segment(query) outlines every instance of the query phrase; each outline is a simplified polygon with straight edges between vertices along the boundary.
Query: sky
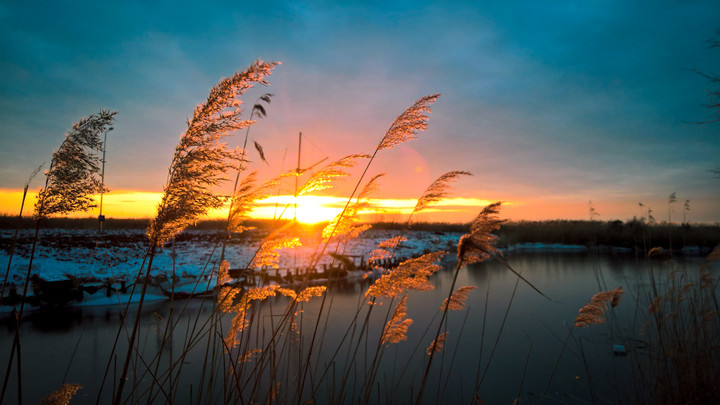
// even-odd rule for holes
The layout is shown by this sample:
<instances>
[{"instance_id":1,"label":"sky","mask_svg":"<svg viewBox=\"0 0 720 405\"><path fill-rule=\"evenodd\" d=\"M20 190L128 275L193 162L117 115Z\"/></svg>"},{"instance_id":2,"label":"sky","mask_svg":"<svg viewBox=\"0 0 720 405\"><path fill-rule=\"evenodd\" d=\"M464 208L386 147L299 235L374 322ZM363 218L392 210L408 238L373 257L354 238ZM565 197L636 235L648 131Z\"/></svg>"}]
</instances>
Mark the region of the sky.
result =
<instances>
[{"instance_id":1,"label":"sky","mask_svg":"<svg viewBox=\"0 0 720 405\"><path fill-rule=\"evenodd\" d=\"M252 89L242 97L248 109L266 91L275 94L264 118L251 128L250 138L264 146L268 165L255 157L251 168L267 179L296 166L298 133L303 132L302 167L354 153L372 153L392 121L416 100L431 93L443 94L432 107L428 128L417 139L378 154L368 174L386 173L375 196L388 210L373 215L373 219L400 219L435 178L454 169L473 173L454 182L449 201L422 216L420 220L470 221L488 201L505 201L504 217L517 220L588 219L591 206L601 221L646 216L648 206L658 221L683 217L694 222L720 222L720 180L710 172L720 166L720 123L696 124L719 114L707 108L709 82L692 70L720 72L720 48L710 49L708 41L720 37L720 1L538 1L394 2L324 2L185 2L181 1L123 2L0 2L0 213L17 213L22 186L35 168L48 160L74 122L105 108L119 111L107 142L105 212L111 216L151 216L164 186L173 151L195 106L204 101L213 84L259 59L281 62L269 79L271 86ZM356 173L326 197L346 197L358 177ZM30 191L37 191L43 183L42 174L31 182ZM678 201L668 213L668 196L675 191ZM275 201L267 201L264 209L274 211ZM327 201L328 205L338 209L340 200ZM684 211L683 201L690 200L690 211ZM241 135L228 141L236 146Z\"/></svg>"}]
</instances>

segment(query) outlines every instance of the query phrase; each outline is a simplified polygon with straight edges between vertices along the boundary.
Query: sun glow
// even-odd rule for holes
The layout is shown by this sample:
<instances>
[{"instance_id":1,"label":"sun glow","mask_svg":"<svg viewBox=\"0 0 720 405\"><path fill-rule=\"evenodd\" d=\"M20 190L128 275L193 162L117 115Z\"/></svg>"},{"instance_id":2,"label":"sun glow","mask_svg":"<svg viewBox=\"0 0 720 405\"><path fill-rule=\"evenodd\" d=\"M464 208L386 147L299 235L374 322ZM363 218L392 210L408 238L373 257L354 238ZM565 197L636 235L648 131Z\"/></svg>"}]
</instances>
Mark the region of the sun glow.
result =
<instances>
[{"instance_id":1,"label":"sun glow","mask_svg":"<svg viewBox=\"0 0 720 405\"><path fill-rule=\"evenodd\" d=\"M321 196L301 196L296 199L291 195L281 195L267 198L257 202L249 217L255 219L296 219L300 222L310 224L330 221L342 211L348 201L347 197ZM162 197L162 193L130 190L113 190L103 196L103 214L108 218L151 218L157 214L157 205ZM478 210L492 201L475 198L448 198L425 210L414 219L424 221L469 221L477 214ZM418 200L409 198L378 198L369 200L371 208L360 212L365 221L405 221ZM0 213L8 215L17 215L22 197L22 190L10 189L0 189ZM31 215L37 194L32 191L28 193L23 211L24 215ZM229 211L227 207L209 212L205 218L212 219L226 219ZM99 206L89 211L71 214L70 217L91 217L99 215ZM95 199L99 205L100 196L96 194ZM510 206L514 203L505 203L504 206ZM297 216L294 210L297 203Z\"/></svg>"},{"instance_id":2,"label":"sun glow","mask_svg":"<svg viewBox=\"0 0 720 405\"><path fill-rule=\"evenodd\" d=\"M330 221L341 212L347 200L342 198L322 196L301 196L296 199L292 196L280 196L278 197L271 197L257 202L257 207L251 212L251 217L268 219L269 218L296 219L300 222L310 224ZM294 210L297 203L297 212Z\"/></svg>"}]
</instances>

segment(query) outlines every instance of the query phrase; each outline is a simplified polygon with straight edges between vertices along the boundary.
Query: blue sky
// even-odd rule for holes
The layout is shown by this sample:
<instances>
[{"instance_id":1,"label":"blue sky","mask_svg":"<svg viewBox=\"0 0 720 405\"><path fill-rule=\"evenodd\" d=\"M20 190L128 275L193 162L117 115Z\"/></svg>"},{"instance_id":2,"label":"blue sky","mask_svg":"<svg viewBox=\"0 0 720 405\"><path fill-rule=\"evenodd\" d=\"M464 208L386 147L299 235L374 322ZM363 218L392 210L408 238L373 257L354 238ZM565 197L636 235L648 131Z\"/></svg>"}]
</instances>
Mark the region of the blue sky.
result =
<instances>
[{"instance_id":1,"label":"blue sky","mask_svg":"<svg viewBox=\"0 0 720 405\"><path fill-rule=\"evenodd\" d=\"M527 210L547 211L554 204L553 217L586 218L588 200L592 200L602 219L626 219L638 214L637 203L643 200L661 214L668 195L675 190L680 201L691 199L693 220L720 222L720 181L707 171L720 166L720 124L693 125L713 115L705 108L707 81L687 69L720 70L720 50L707 48L720 26L720 2L712 1L467 2L363 2L338 4L322 2L72 2L24 2L0 3L0 188L20 188L33 168L47 160L73 122L102 108L118 109L117 121L108 143L107 182L110 188L161 192L174 147L194 106L204 100L211 85L258 59L282 61L271 78L272 88L250 92L244 100L248 104L265 91L276 93L267 118L251 131L268 152L268 175L279 173L285 150L294 155L297 132L303 131L318 153L335 158L350 153L371 152L391 121L415 100L427 94L442 93L431 114L430 127L420 138L379 159L374 170L389 172L380 193L395 198L416 198L431 180L448 170L468 170L476 176L457 182L457 196L522 201Z\"/></svg>"}]
</instances>

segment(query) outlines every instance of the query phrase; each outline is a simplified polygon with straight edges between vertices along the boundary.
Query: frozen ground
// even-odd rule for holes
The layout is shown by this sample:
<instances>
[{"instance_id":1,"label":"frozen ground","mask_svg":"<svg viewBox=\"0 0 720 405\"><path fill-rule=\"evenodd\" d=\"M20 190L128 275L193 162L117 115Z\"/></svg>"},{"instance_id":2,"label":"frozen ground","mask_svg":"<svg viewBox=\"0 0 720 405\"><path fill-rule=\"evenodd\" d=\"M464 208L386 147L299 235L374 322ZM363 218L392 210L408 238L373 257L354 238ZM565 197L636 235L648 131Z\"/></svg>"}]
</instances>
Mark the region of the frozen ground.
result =
<instances>
[{"instance_id":1,"label":"frozen ground","mask_svg":"<svg viewBox=\"0 0 720 405\"><path fill-rule=\"evenodd\" d=\"M147 248L146 239L143 230L110 231L101 237L96 231L80 230L46 229L41 231L41 237L34 256L31 275L37 274L42 280L53 281L76 278L89 282L118 278L133 279L139 273ZM220 254L217 233L206 231L185 232L175 243L175 274L194 276L208 273L212 267L216 268ZM411 231L406 236L408 240L402 244L397 253L397 257L409 257L427 250L448 250L453 253L460 233L438 233ZM226 250L225 257L231 268L245 268L262 241L260 234L247 237L232 239ZM33 231L21 229L8 278L9 283L19 284L23 281L28 268ZM381 231L369 230L348 244L345 254L360 255L367 259L380 242L397 235L398 231ZM314 239L300 238L304 246L294 249L286 249L280 252L280 269L302 267L314 250ZM168 244L155 255L151 275L171 275L173 270L173 246ZM0 230L3 242L0 253L3 274L7 266L14 230ZM319 264L329 263L331 259L326 256Z\"/></svg>"}]
</instances>

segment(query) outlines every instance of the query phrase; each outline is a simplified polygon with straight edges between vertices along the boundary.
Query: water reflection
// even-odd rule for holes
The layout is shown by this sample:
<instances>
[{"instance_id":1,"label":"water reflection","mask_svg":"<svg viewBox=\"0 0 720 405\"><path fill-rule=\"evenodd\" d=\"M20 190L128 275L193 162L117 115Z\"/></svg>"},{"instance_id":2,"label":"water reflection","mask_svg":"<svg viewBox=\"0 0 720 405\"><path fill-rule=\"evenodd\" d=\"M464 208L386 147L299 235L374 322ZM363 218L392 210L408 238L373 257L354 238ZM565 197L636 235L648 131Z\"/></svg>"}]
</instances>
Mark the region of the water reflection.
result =
<instances>
[{"instance_id":1,"label":"water reflection","mask_svg":"<svg viewBox=\"0 0 720 405\"><path fill-rule=\"evenodd\" d=\"M485 403L513 403L524 374L521 397L532 402L537 400L556 361L569 327L577 312L599 290L623 286L630 296L613 312L609 325L574 331L551 388L552 399L568 402L591 402L586 364L602 372L590 373L596 388L603 384L615 390L624 390L629 368L629 359L612 356L612 345L621 335L632 343L631 349L641 352L644 346L634 324L635 310L631 297L648 284L650 268L662 283L673 270L695 271L702 262L698 260L677 260L673 263L638 261L632 256L536 253L508 256L508 263L553 300L542 297L521 281L515 289L517 278L498 261L473 264L461 270L455 287L474 285L479 287L469 293L466 310L448 314L448 350L443 355L443 376L436 368L430 373L434 386L426 398L428 402L468 402L469 393L487 369L479 391ZM83 384L83 388L73 400L73 404L94 403L121 317L118 307L87 307L61 310L33 311L24 316L22 329L24 378L34 383L24 399L27 403L37 403L64 381ZM454 264L450 261L432 279L434 291L412 291L407 298L407 316L413 319L406 342L389 346L381 363L377 382L393 388L391 399L402 402L421 376L425 359L423 352L428 345L427 325L437 325L438 309L448 294L454 273ZM365 310L363 295L369 284L366 279L355 282L339 281L330 284L321 320L326 327L321 345L316 347L318 374L327 373L318 390L324 393L338 388L332 384L342 378L349 350L344 350L342 356L333 356L359 307ZM150 359L160 351L168 359L181 351L188 331L198 320L203 321L212 314L212 301L195 300L147 303L141 319L140 348ZM253 327L252 347L262 347L265 334L274 329L288 301L286 297L272 297L252 310L253 316L260 321ZM203 350L187 354L183 371L184 391L197 386L204 361ZM0 320L0 364L6 364L14 332L12 321L6 317ZM373 311L367 336L379 336L386 318L396 302L381 300L384 304ZM314 325L319 316L321 299L301 305L297 318L299 324ZM301 337L288 343L287 351L301 346L307 349L313 329L306 326ZM178 324L175 335L163 343L164 328L171 319ZM372 348L358 347L357 359L372 358ZM220 329L228 331L232 316L225 316ZM288 360L284 365L292 368L297 359ZM124 342L121 338L119 353L124 353ZM134 321L132 305L128 322ZM16 400L12 392L9 403ZM204 339L197 346L204 348ZM218 370L221 376L228 371Z\"/></svg>"}]
</instances>

